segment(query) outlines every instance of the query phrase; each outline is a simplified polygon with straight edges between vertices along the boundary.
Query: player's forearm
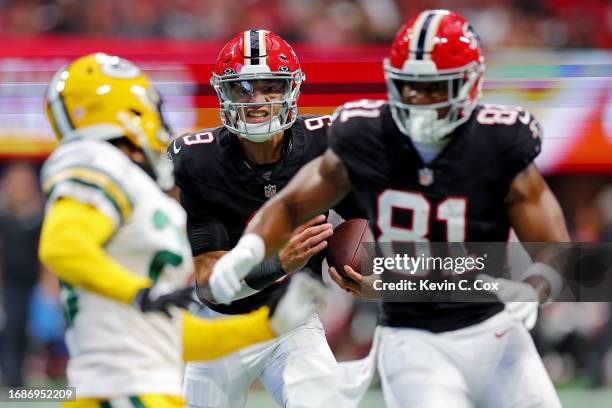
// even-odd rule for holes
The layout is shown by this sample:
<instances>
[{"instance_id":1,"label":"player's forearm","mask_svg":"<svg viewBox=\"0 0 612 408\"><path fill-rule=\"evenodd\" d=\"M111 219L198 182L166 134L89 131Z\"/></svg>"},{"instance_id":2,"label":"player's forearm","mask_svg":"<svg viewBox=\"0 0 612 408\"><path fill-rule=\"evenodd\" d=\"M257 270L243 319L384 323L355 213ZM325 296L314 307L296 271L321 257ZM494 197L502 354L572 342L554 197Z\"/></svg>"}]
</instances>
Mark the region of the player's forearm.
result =
<instances>
[{"instance_id":1,"label":"player's forearm","mask_svg":"<svg viewBox=\"0 0 612 408\"><path fill-rule=\"evenodd\" d=\"M286 244L295 228L302 224L316 215L321 214L339 202L347 193L350 189L350 182L345 168L335 154L329 149L324 155L312 161L302 168L285 188L276 196L265 204L248 226L244 233L254 233L262 237L266 244L266 257L274 255Z\"/></svg>"},{"instance_id":2,"label":"player's forearm","mask_svg":"<svg viewBox=\"0 0 612 408\"><path fill-rule=\"evenodd\" d=\"M111 220L98 211L91 207L69 199L63 199L54 203L45 218L39 248L39 256L42 263L62 280L71 285L76 286L123 303L130 303L139 289L150 286L149 279L135 275L116 262L105 253L103 245L115 230Z\"/></svg>"},{"instance_id":3,"label":"player's forearm","mask_svg":"<svg viewBox=\"0 0 612 408\"><path fill-rule=\"evenodd\" d=\"M196 317L185 312L183 316L183 361L199 361L216 359L237 351L252 344L273 339L275 336L270 327L268 318L269 310L266 306L248 314L219 319L209 320Z\"/></svg>"},{"instance_id":4,"label":"player's forearm","mask_svg":"<svg viewBox=\"0 0 612 408\"><path fill-rule=\"evenodd\" d=\"M298 214L292 213L290 206L281 196L279 199L273 199L269 201L260 209L244 231L244 235L251 233L259 235L265 243L265 257L267 258L276 254L287 242L290 238L293 231L298 225Z\"/></svg>"},{"instance_id":5,"label":"player's forearm","mask_svg":"<svg viewBox=\"0 0 612 408\"><path fill-rule=\"evenodd\" d=\"M535 263L528 268L522 276L523 280L534 287L541 301L556 298L563 285L563 276L569 264L570 249L568 245L560 245L570 241L569 235L560 205L540 175L535 166L531 165L516 177L511 186L509 197L508 214L512 225L520 241L525 243L525 247Z\"/></svg>"}]
</instances>

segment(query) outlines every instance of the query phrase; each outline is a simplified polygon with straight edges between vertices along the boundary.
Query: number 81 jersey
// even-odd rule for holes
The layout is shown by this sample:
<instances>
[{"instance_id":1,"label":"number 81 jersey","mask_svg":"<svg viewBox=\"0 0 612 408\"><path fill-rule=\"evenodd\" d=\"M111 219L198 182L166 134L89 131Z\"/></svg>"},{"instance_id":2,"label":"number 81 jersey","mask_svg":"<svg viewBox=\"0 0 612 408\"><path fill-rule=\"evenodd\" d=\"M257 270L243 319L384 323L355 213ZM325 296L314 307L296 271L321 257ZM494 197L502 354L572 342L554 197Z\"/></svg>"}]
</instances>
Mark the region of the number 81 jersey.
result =
<instances>
[{"instance_id":1,"label":"number 81 jersey","mask_svg":"<svg viewBox=\"0 0 612 408\"><path fill-rule=\"evenodd\" d=\"M115 233L104 245L105 253L135 275L150 278L155 284L153 289L161 293L169 292L185 286L193 271L192 257L186 234L186 215L178 203L161 191L156 182L119 150L105 141L89 140L77 140L61 145L43 165L42 180L48 206L58 199L66 197L92 206L112 220L115 225ZM181 313L174 313L171 319L160 313L143 313L132 306L123 304L80 288L62 284L62 295L67 323L66 340L70 355L68 370L69 385L77 388L80 397L106 397L114 395L164 394L180 396L182 379L182 330ZM100 280L104 279L104 271L100 269Z\"/></svg>"},{"instance_id":2,"label":"number 81 jersey","mask_svg":"<svg viewBox=\"0 0 612 408\"><path fill-rule=\"evenodd\" d=\"M409 137L400 132L385 101L363 101L347 104L336 112L330 131L330 146L346 167L354 190L366 207L371 228L378 242L464 242L507 242L510 227L505 200L514 177L529 165L541 151L541 130L538 123L529 112L522 109L494 105L479 105L469 119L448 136L449 141L433 161L425 164ZM503 309L501 303L448 303L384 302L382 306L381 325L420 328L436 332L453 330L482 321Z\"/></svg>"}]
</instances>

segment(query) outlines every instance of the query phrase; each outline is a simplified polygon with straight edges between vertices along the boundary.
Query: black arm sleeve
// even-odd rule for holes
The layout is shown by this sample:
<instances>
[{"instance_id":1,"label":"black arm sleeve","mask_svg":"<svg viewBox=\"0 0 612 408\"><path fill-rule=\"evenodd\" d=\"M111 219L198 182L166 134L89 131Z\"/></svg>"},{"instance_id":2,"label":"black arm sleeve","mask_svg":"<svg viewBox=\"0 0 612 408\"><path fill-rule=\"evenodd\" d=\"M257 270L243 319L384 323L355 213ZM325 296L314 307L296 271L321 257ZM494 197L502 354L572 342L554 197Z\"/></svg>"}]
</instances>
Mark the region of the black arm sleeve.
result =
<instances>
[{"instance_id":1,"label":"black arm sleeve","mask_svg":"<svg viewBox=\"0 0 612 408\"><path fill-rule=\"evenodd\" d=\"M192 253L194 257L207 252L223 250L227 252L230 248L229 235L224 225L216 218L207 214L205 210L197 206L182 190L181 195L181 202L187 214L187 230L188 236L192 249Z\"/></svg>"},{"instance_id":2,"label":"black arm sleeve","mask_svg":"<svg viewBox=\"0 0 612 408\"><path fill-rule=\"evenodd\" d=\"M273 257L265 260L257 266L252 269L245 278L244 280L247 285L253 289L262 290L271 285L275 281L281 278L287 274L282 267L280 259L277 255Z\"/></svg>"}]
</instances>

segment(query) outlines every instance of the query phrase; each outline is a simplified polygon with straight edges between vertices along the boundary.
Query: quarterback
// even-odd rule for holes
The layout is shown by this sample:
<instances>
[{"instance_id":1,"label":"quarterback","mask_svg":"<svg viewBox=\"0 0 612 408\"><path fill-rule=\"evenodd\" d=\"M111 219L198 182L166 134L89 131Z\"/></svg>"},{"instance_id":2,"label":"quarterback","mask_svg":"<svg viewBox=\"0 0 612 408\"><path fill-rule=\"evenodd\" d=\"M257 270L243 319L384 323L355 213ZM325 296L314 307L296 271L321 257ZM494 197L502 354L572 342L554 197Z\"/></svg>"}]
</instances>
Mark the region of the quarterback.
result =
<instances>
[{"instance_id":1,"label":"quarterback","mask_svg":"<svg viewBox=\"0 0 612 408\"><path fill-rule=\"evenodd\" d=\"M296 226L339 201L351 188L367 206L370 226L378 242L506 242L511 226L523 242L568 242L569 238L560 207L533 162L541 147L541 128L530 112L518 107L482 105L478 103L484 70L479 38L464 17L447 10L425 10L401 28L384 63L389 101L355 101L337 110L330 131L330 149L302 169L283 191L267 203L251 221L240 244L216 264L211 280L214 284L217 273L235 282L247 273L252 264L278 252ZM537 303L557 296L561 285L559 275L539 252L519 281L487 278L500 286L489 303L439 303L381 302L376 360L387 407L560 407L560 403L527 330L537 314ZM335 275L335 280L343 287L359 294L362 276L345 267L352 280ZM246 252L258 255L253 260L237 257Z\"/></svg>"},{"instance_id":2,"label":"quarterback","mask_svg":"<svg viewBox=\"0 0 612 408\"><path fill-rule=\"evenodd\" d=\"M201 316L216 317L248 313L270 302L285 291L293 278L288 275L306 268L320 275L323 250L332 231L323 214L315 214L295 230L289 243L278 255L259 265L255 265L235 289L226 285L222 275L216 285L210 285L209 277L216 262L222 255L235 246L250 220L264 203L284 188L301 167L324 152L327 146L326 132L332 117L298 116L297 101L301 85L305 78L293 49L281 38L267 30L248 30L231 39L220 52L211 82L218 95L223 126L190 133L174 140L167 151L174 161L176 182L181 191L181 202L187 213L187 225L195 262L195 271L200 297L205 305L200 312ZM283 374L288 354L298 352L303 356L317 360L323 365L336 365L335 360L327 343L321 323L315 315L305 324L268 345L246 349L236 354L215 362L188 364L185 377L185 395L190 407L243 407L251 384L258 376L279 406L285 406ZM345 217L352 217L351 212L357 211L348 200L334 209Z\"/></svg>"},{"instance_id":3,"label":"quarterback","mask_svg":"<svg viewBox=\"0 0 612 408\"><path fill-rule=\"evenodd\" d=\"M69 385L76 388L78 400L67 405L79 407L183 407L181 391L183 361L215 359L257 342L269 340L298 326L312 314L318 290L317 283L301 276L301 287L290 287L286 295L270 308L264 307L249 314L222 320L209 321L193 316L182 310L190 303L193 289L185 285L193 271L190 248L185 232L186 216L180 205L163 192L173 186L172 165L165 157L169 131L162 115L160 97L145 75L136 66L120 58L100 53L79 58L54 76L47 93L47 114L61 144L42 167L42 184L48 199L39 252L41 261L60 278L67 322L66 339L70 355L68 374Z\"/></svg>"}]
</instances>

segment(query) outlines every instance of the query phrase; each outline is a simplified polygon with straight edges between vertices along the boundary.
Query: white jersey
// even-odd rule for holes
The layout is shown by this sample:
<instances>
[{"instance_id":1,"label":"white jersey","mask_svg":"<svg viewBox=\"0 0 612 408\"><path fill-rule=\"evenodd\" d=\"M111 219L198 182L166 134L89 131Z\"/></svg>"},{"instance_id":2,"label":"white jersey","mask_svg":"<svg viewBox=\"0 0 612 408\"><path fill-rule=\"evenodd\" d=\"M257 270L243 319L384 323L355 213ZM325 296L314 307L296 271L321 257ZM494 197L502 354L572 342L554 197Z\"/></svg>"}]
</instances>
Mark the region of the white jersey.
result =
<instances>
[{"instance_id":1,"label":"white jersey","mask_svg":"<svg viewBox=\"0 0 612 408\"><path fill-rule=\"evenodd\" d=\"M154 180L116 148L107 142L90 140L78 140L61 145L50 157L42 169L42 181L49 205L59 198L68 197L93 206L113 220L118 229L105 246L106 252L115 260L136 275L150 277L155 283L154 290L165 293L185 286L193 270L192 257L186 234L186 215L179 204L160 190ZM179 311L171 319L160 313L143 313L135 308L75 287L63 284L62 292L67 318L66 340L70 355L68 378L70 386L76 387L79 397L100 397L148 394L180 395L182 379L182 324Z\"/></svg>"}]
</instances>

